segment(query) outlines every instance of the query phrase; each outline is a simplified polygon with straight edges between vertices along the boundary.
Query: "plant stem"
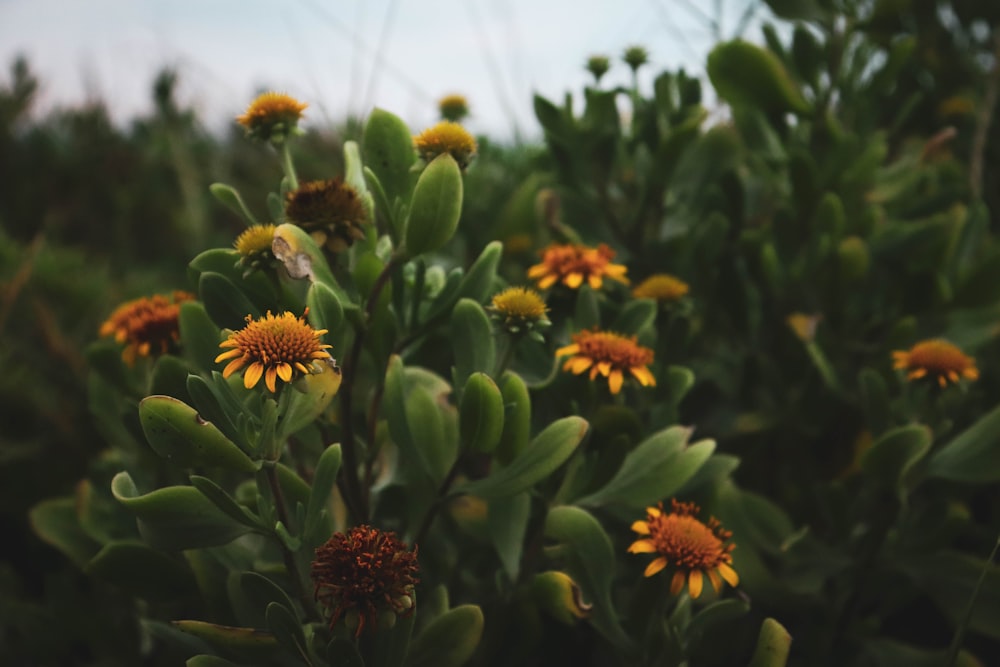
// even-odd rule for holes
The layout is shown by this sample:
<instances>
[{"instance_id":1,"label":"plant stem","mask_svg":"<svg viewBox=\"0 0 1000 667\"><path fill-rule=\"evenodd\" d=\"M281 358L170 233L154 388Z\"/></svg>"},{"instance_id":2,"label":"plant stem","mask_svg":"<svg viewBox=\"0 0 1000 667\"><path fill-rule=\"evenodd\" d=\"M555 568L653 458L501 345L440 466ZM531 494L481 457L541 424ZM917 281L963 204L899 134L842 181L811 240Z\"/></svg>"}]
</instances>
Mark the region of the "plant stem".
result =
<instances>
[{"instance_id":1,"label":"plant stem","mask_svg":"<svg viewBox=\"0 0 1000 667\"><path fill-rule=\"evenodd\" d=\"M307 621L319 620L313 601L306 593L301 572L296 561L295 554L291 552L280 538L276 538L280 545L285 566L292 583L294 593L302 605ZM265 462L262 469L267 480L279 521L288 529L290 529L289 516L280 485L277 477L276 466L270 462Z\"/></svg>"},{"instance_id":2,"label":"plant stem","mask_svg":"<svg viewBox=\"0 0 1000 667\"><path fill-rule=\"evenodd\" d=\"M362 523L367 522L369 513L367 489L362 489L359 477L359 463L353 421L353 391L357 369L364 346L365 335L381 293L396 267L404 260L401 255L393 255L376 279L365 306L363 319L356 332L353 343L343 367L342 387L340 393L344 466L345 490L352 500L348 504L354 508L355 519Z\"/></svg>"},{"instance_id":3,"label":"plant stem","mask_svg":"<svg viewBox=\"0 0 1000 667\"><path fill-rule=\"evenodd\" d=\"M994 47L994 62L993 67L986 82L986 88L982 104L977 114L969 170L970 188L974 199L980 199L982 195L985 154L989 137L989 132L1000 93L1000 25L992 27L995 36Z\"/></svg>"},{"instance_id":4,"label":"plant stem","mask_svg":"<svg viewBox=\"0 0 1000 667\"><path fill-rule=\"evenodd\" d=\"M987 575L992 566L1000 548L1000 534L983 567L963 615L960 623L957 628L949 649L947 657L944 663L945 667L953 667L956 663L966 628L970 624L976 601L984 583Z\"/></svg>"},{"instance_id":5,"label":"plant stem","mask_svg":"<svg viewBox=\"0 0 1000 667\"><path fill-rule=\"evenodd\" d=\"M286 139L281 145L281 152L284 172L287 179L291 190L297 190L299 186L294 164L292 160L288 141Z\"/></svg>"},{"instance_id":6,"label":"plant stem","mask_svg":"<svg viewBox=\"0 0 1000 667\"><path fill-rule=\"evenodd\" d=\"M450 488L458 474L462 458L460 455L456 460L438 489L437 496L427 511L424 517L413 541L414 544L420 544L426 534L429 530L438 511Z\"/></svg>"}]
</instances>

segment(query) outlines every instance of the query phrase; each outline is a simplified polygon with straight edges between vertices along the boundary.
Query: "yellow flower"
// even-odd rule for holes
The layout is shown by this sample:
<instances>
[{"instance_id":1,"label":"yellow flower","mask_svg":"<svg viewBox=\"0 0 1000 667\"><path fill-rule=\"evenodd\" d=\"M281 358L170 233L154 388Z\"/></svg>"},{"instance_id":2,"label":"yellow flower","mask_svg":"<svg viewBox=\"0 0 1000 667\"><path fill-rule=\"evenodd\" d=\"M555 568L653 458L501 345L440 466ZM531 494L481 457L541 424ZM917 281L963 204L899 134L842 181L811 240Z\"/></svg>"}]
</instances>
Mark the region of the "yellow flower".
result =
<instances>
[{"instance_id":1,"label":"yellow flower","mask_svg":"<svg viewBox=\"0 0 1000 667\"><path fill-rule=\"evenodd\" d=\"M374 632L379 616L385 611L399 616L412 613L415 607L414 588L418 581L419 566L416 549L412 551L391 531L382 531L367 525L353 527L348 533L336 533L324 544L315 550L315 558L311 566L311 577L314 583L314 597L327 609L331 631L342 617L350 627L356 626L355 637L359 637L366 628Z\"/></svg>"},{"instance_id":2,"label":"yellow flower","mask_svg":"<svg viewBox=\"0 0 1000 667\"><path fill-rule=\"evenodd\" d=\"M438 103L439 111L442 118L448 121L458 122L468 115L469 111L468 103L465 97L459 94L450 94L441 98Z\"/></svg>"},{"instance_id":3,"label":"yellow flower","mask_svg":"<svg viewBox=\"0 0 1000 667\"><path fill-rule=\"evenodd\" d=\"M365 226L369 221L364 204L356 190L339 178L306 182L286 195L285 212L289 221L305 229L319 244L334 253L341 252L358 240L365 238Z\"/></svg>"},{"instance_id":4,"label":"yellow flower","mask_svg":"<svg viewBox=\"0 0 1000 667\"><path fill-rule=\"evenodd\" d=\"M276 392L276 378L291 383L294 373L309 374L320 370L313 367L313 361L326 359L330 356L325 350L332 346L320 342L320 338L327 330L315 330L302 318L298 318L289 311L275 317L269 311L265 317L255 320L248 315L246 319L247 324L243 329L230 333L229 337L218 346L222 348L233 348L217 356L215 363L230 360L222 374L226 379L236 371L245 368L244 385L247 389L253 388L263 375L267 388L272 392Z\"/></svg>"},{"instance_id":5,"label":"yellow flower","mask_svg":"<svg viewBox=\"0 0 1000 667\"><path fill-rule=\"evenodd\" d=\"M445 120L426 130L414 137L414 144L422 159L428 163L441 154L448 153L455 159L460 168L464 171L475 154L477 149L475 140L465 128L456 122Z\"/></svg>"},{"instance_id":6,"label":"yellow flower","mask_svg":"<svg viewBox=\"0 0 1000 667\"><path fill-rule=\"evenodd\" d=\"M647 278L632 290L633 296L637 298L648 298L663 302L677 301L689 292L688 284L669 274L654 274Z\"/></svg>"},{"instance_id":7,"label":"yellow flower","mask_svg":"<svg viewBox=\"0 0 1000 667\"><path fill-rule=\"evenodd\" d=\"M654 377L647 367L653 360L654 354L652 350L637 344L635 336L627 337L616 333L595 330L578 332L572 335L573 343L556 351L556 356L573 355L563 364L563 370L579 374L589 369L591 380L595 379L598 373L607 378L610 390L614 395L620 392L626 371L637 379L642 386L655 386L656 382Z\"/></svg>"},{"instance_id":8,"label":"yellow flower","mask_svg":"<svg viewBox=\"0 0 1000 667\"><path fill-rule=\"evenodd\" d=\"M492 313L494 318L501 322L510 333L518 333L524 330L530 330L536 327L545 327L551 325L546 316L548 309L542 297L535 291L528 288L515 286L508 288L493 296L489 309Z\"/></svg>"},{"instance_id":9,"label":"yellow flower","mask_svg":"<svg viewBox=\"0 0 1000 667\"><path fill-rule=\"evenodd\" d=\"M257 97L248 107L245 113L236 118L237 122L246 128L247 135L253 138L265 141L281 142L297 128L298 121L307 105L284 93L268 92Z\"/></svg>"},{"instance_id":10,"label":"yellow flower","mask_svg":"<svg viewBox=\"0 0 1000 667\"><path fill-rule=\"evenodd\" d=\"M134 364L137 356L154 356L176 350L180 335L179 330L179 307L181 303L195 299L195 295L181 291L175 291L170 297L159 295L144 297L124 303L117 307L102 325L99 332L102 337L113 336L116 342L126 344L121 358L130 366Z\"/></svg>"},{"instance_id":11,"label":"yellow flower","mask_svg":"<svg viewBox=\"0 0 1000 667\"><path fill-rule=\"evenodd\" d=\"M822 318L822 315L808 315L804 313L797 312L791 314L786 317L786 323L798 339L805 343L812 342L815 338L816 330L818 325Z\"/></svg>"},{"instance_id":12,"label":"yellow flower","mask_svg":"<svg viewBox=\"0 0 1000 667\"><path fill-rule=\"evenodd\" d=\"M537 279L539 289L546 289L558 281L572 289L577 289L585 281L594 289L601 289L605 277L628 285L628 280L625 276L628 267L611 263L616 253L604 243L595 248L577 244L551 244L542 251L542 262L529 268L527 275L532 279Z\"/></svg>"},{"instance_id":13,"label":"yellow flower","mask_svg":"<svg viewBox=\"0 0 1000 667\"><path fill-rule=\"evenodd\" d=\"M979 376L974 359L966 355L955 345L942 339L932 339L919 342L907 351L896 351L892 353L895 369L908 371L907 380L918 380L925 377L935 378L942 388L950 382L957 383L962 378L975 381Z\"/></svg>"},{"instance_id":14,"label":"yellow flower","mask_svg":"<svg viewBox=\"0 0 1000 667\"><path fill-rule=\"evenodd\" d=\"M246 267L247 271L260 267L274 257L271 249L274 232L276 227L273 223L258 225L252 225L242 232L233 243L240 256L240 264Z\"/></svg>"},{"instance_id":15,"label":"yellow flower","mask_svg":"<svg viewBox=\"0 0 1000 667\"><path fill-rule=\"evenodd\" d=\"M706 575L715 591L720 591L723 579L734 587L738 585L739 577L731 566L732 560L731 553L735 545L725 543L731 536L731 532L723 529L717 520L712 517L706 525L695 517L701 511L695 503L683 503L672 499L672 512L664 514L662 502L656 507L647 508L647 519L633 522L631 529L641 536L628 549L628 553L652 553L658 555L645 569L644 576L651 577L670 565L674 571L670 588L671 595L676 595L681 591L686 579L690 596L695 599L700 596L703 586L703 579Z\"/></svg>"}]
</instances>

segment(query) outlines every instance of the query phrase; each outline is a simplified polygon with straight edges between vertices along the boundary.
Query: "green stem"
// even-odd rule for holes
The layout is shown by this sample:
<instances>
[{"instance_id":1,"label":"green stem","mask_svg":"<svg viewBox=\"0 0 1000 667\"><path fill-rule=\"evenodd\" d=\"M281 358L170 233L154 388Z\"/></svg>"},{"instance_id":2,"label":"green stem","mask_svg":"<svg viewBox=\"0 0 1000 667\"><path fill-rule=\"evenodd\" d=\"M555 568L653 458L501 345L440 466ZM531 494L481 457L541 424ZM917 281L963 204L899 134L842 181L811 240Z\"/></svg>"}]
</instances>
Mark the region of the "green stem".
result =
<instances>
[{"instance_id":1,"label":"green stem","mask_svg":"<svg viewBox=\"0 0 1000 667\"><path fill-rule=\"evenodd\" d=\"M961 622L957 628L949 649L947 657L944 663L945 667L953 667L956 663L966 629L971 621L975 604L987 576L1000 549L1000 535L998 535L997 541L984 565L962 617Z\"/></svg>"},{"instance_id":2,"label":"green stem","mask_svg":"<svg viewBox=\"0 0 1000 667\"><path fill-rule=\"evenodd\" d=\"M280 545L285 566L292 583L293 590L302 605L307 621L318 621L319 617L312 599L307 595L303 582L302 574L296 561L295 554L291 552L280 538L276 536L276 540ZM277 477L276 466L271 462L265 462L262 470L265 475L279 521L288 529L290 529L289 516L280 485Z\"/></svg>"},{"instance_id":3,"label":"green stem","mask_svg":"<svg viewBox=\"0 0 1000 667\"><path fill-rule=\"evenodd\" d=\"M439 509L447 495L458 474L462 458L458 457L438 489L437 496L427 511L412 543L419 545L428 532Z\"/></svg>"},{"instance_id":4,"label":"green stem","mask_svg":"<svg viewBox=\"0 0 1000 667\"><path fill-rule=\"evenodd\" d=\"M287 179L291 190L297 190L299 185L289 146L287 139L281 145L281 152L284 172Z\"/></svg>"}]
</instances>

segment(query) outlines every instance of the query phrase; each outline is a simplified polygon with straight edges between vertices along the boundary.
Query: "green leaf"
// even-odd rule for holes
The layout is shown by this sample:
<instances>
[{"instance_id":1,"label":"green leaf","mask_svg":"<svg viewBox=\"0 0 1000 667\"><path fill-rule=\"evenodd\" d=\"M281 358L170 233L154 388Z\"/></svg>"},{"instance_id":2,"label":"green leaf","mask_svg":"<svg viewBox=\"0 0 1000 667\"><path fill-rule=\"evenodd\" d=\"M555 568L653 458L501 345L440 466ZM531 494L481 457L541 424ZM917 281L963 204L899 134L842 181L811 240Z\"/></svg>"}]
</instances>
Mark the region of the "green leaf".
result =
<instances>
[{"instance_id":1,"label":"green leaf","mask_svg":"<svg viewBox=\"0 0 1000 667\"><path fill-rule=\"evenodd\" d=\"M451 440L447 436L446 426L442 412L447 406L440 403L442 396L434 395L424 387L416 386L411 388L406 397L405 410L406 420L419 456L424 462L435 484L439 484L448 473L457 457L457 446L453 447Z\"/></svg>"},{"instance_id":2,"label":"green leaf","mask_svg":"<svg viewBox=\"0 0 1000 667\"><path fill-rule=\"evenodd\" d=\"M279 647L277 641L271 633L259 629L221 625L198 620L177 620L170 623L174 628L198 638L206 642L213 647L232 654L241 658L254 659L258 662L265 656L271 653Z\"/></svg>"},{"instance_id":3,"label":"green leaf","mask_svg":"<svg viewBox=\"0 0 1000 667\"><path fill-rule=\"evenodd\" d=\"M484 622L482 611L477 605L462 605L452 609L433 620L412 642L407 663L408 667L460 667L471 657L477 646L482 635Z\"/></svg>"},{"instance_id":4,"label":"green leaf","mask_svg":"<svg viewBox=\"0 0 1000 667\"><path fill-rule=\"evenodd\" d=\"M112 493L116 499L138 518L139 532L152 547L163 549L187 549L223 545L248 532L250 528L235 521L223 513L198 490L190 486L172 486L159 489L146 494L139 493L130 475L126 471L116 474L112 481Z\"/></svg>"},{"instance_id":5,"label":"green leaf","mask_svg":"<svg viewBox=\"0 0 1000 667\"><path fill-rule=\"evenodd\" d=\"M573 325L574 329L579 330L589 329L600 326L600 315L596 292L591 288L589 284L583 284L577 291L573 320Z\"/></svg>"},{"instance_id":6,"label":"green leaf","mask_svg":"<svg viewBox=\"0 0 1000 667\"><path fill-rule=\"evenodd\" d=\"M396 199L406 201L410 200L411 178L410 171L417 159L412 136L408 127L400 118L389 112L376 107L369 116L363 133L362 154L364 163L377 177L385 194L388 206L393 206Z\"/></svg>"},{"instance_id":7,"label":"green leaf","mask_svg":"<svg viewBox=\"0 0 1000 667\"><path fill-rule=\"evenodd\" d=\"M191 370L184 360L172 355L166 354L156 359L152 371L149 388L149 393L168 395L183 400L189 400L186 384L187 378Z\"/></svg>"},{"instance_id":8,"label":"green leaf","mask_svg":"<svg viewBox=\"0 0 1000 667\"><path fill-rule=\"evenodd\" d=\"M228 208L245 219L246 222L251 225L258 224L258 222L248 208L237 190L231 186L223 183L214 183L209 186L210 193L219 201Z\"/></svg>"},{"instance_id":9,"label":"green leaf","mask_svg":"<svg viewBox=\"0 0 1000 667\"><path fill-rule=\"evenodd\" d=\"M919 424L913 424L893 429L887 432L875 442L863 454L860 460L860 466L863 471L871 475L890 488L894 489L903 497L909 474L914 467L930 450L933 439L933 434L929 427Z\"/></svg>"},{"instance_id":10,"label":"green leaf","mask_svg":"<svg viewBox=\"0 0 1000 667\"><path fill-rule=\"evenodd\" d=\"M792 637L782 625L772 618L766 618L762 624L755 650L748 667L785 667L791 646Z\"/></svg>"},{"instance_id":11,"label":"green leaf","mask_svg":"<svg viewBox=\"0 0 1000 667\"><path fill-rule=\"evenodd\" d=\"M874 433L879 435L888 426L891 415L888 392L885 382L878 372L870 368L863 368L858 375L859 394L867 422Z\"/></svg>"},{"instance_id":12,"label":"green leaf","mask_svg":"<svg viewBox=\"0 0 1000 667\"><path fill-rule=\"evenodd\" d=\"M277 437L284 438L292 435L314 422L325 412L340 389L342 378L342 371L330 357L313 361L314 367L319 367L321 371L307 374L283 391L279 399L279 428Z\"/></svg>"},{"instance_id":13,"label":"green leaf","mask_svg":"<svg viewBox=\"0 0 1000 667\"><path fill-rule=\"evenodd\" d=\"M506 371L500 380L499 386L502 396L505 409L502 434L496 452L497 460L503 465L508 465L514 460L529 446L531 435L531 401L527 386L522 378L517 374L511 371Z\"/></svg>"},{"instance_id":14,"label":"green leaf","mask_svg":"<svg viewBox=\"0 0 1000 667\"><path fill-rule=\"evenodd\" d=\"M189 568L181 562L140 542L116 541L105 545L84 568L87 574L116 585L141 598L155 601L176 599L194 593L196 589L194 578Z\"/></svg>"},{"instance_id":15,"label":"green leaf","mask_svg":"<svg viewBox=\"0 0 1000 667\"><path fill-rule=\"evenodd\" d=\"M190 478L192 485L215 505L221 511L236 521L258 532L267 532L266 527L259 518L247 508L241 505L220 486L208 478L192 474Z\"/></svg>"},{"instance_id":16,"label":"green leaf","mask_svg":"<svg viewBox=\"0 0 1000 667\"><path fill-rule=\"evenodd\" d=\"M611 588L616 567L614 550L610 539L597 520L583 509L569 506L551 508L546 518L544 530L545 536L560 543L559 554L566 559L566 570L583 591L585 599L593 604L590 622L603 636L620 648L629 648L633 644L620 625L611 595Z\"/></svg>"},{"instance_id":17,"label":"green leaf","mask_svg":"<svg viewBox=\"0 0 1000 667\"><path fill-rule=\"evenodd\" d=\"M714 440L704 440L688 445L692 429L678 426L674 426L651 436L628 454L615 476L602 488L594 493L578 500L576 504L598 507L610 504L618 504L631 508L642 508L672 495L686 483L710 457L715 448Z\"/></svg>"},{"instance_id":18,"label":"green leaf","mask_svg":"<svg viewBox=\"0 0 1000 667\"><path fill-rule=\"evenodd\" d=\"M365 663L353 641L341 638L335 638L326 646L326 656L329 664L338 667L366 667Z\"/></svg>"},{"instance_id":19,"label":"green leaf","mask_svg":"<svg viewBox=\"0 0 1000 667\"><path fill-rule=\"evenodd\" d=\"M328 539L332 533L332 523L329 517L329 506L331 495L341 466L342 456L341 444L337 443L327 447L321 455L316 466L315 472L306 512L304 535L305 545L309 549L314 549Z\"/></svg>"},{"instance_id":20,"label":"green leaf","mask_svg":"<svg viewBox=\"0 0 1000 667\"><path fill-rule=\"evenodd\" d=\"M216 367L215 359L222 351L219 347L222 337L219 327L211 320L202 302L188 301L180 305L178 318L182 348L187 356L201 369L207 372Z\"/></svg>"},{"instance_id":21,"label":"green leaf","mask_svg":"<svg viewBox=\"0 0 1000 667\"><path fill-rule=\"evenodd\" d=\"M457 294L458 298L467 298L480 303L484 302L491 294L497 275L497 269L503 253L503 244L498 241L491 241L484 249L465 274L459 286Z\"/></svg>"},{"instance_id":22,"label":"green leaf","mask_svg":"<svg viewBox=\"0 0 1000 667\"><path fill-rule=\"evenodd\" d=\"M207 312L215 323L222 327L237 330L244 326L248 315L256 318L261 316L260 311L240 289L229 279L221 274L213 272L204 272L199 279L199 294Z\"/></svg>"},{"instance_id":23,"label":"green leaf","mask_svg":"<svg viewBox=\"0 0 1000 667\"><path fill-rule=\"evenodd\" d=\"M938 478L967 483L988 483L1000 480L1000 405L936 451L929 459L924 472L927 477Z\"/></svg>"},{"instance_id":24,"label":"green leaf","mask_svg":"<svg viewBox=\"0 0 1000 667\"><path fill-rule=\"evenodd\" d=\"M206 654L201 654L189 658L185 663L185 667L239 667L241 666L223 658L214 655Z\"/></svg>"},{"instance_id":25,"label":"green leaf","mask_svg":"<svg viewBox=\"0 0 1000 667\"><path fill-rule=\"evenodd\" d=\"M412 256L436 250L443 246L455 234L461 214L463 197L463 187L461 171L455 159L447 152L435 158L422 172L416 184L411 201L405 229L405 249Z\"/></svg>"},{"instance_id":26,"label":"green leaf","mask_svg":"<svg viewBox=\"0 0 1000 667\"><path fill-rule=\"evenodd\" d=\"M336 292L323 283L315 282L309 286L306 297L306 303L309 309L308 320L315 329L327 329L330 342L334 345L333 351L335 355L342 357L345 351L337 348L343 344L343 330L347 325L344 313L344 309Z\"/></svg>"},{"instance_id":27,"label":"green leaf","mask_svg":"<svg viewBox=\"0 0 1000 667\"><path fill-rule=\"evenodd\" d=\"M463 387L473 372L492 373L495 365L496 352L492 325L488 316L482 306L477 302L470 299L459 299L452 313L451 326L452 344L454 348L455 367L454 376L455 387Z\"/></svg>"},{"instance_id":28,"label":"green leaf","mask_svg":"<svg viewBox=\"0 0 1000 667\"><path fill-rule=\"evenodd\" d=\"M492 499L488 506L487 522L491 540L503 567L510 581L516 582L519 576L523 546L531 510L530 494L523 492L516 495Z\"/></svg>"},{"instance_id":29,"label":"green leaf","mask_svg":"<svg viewBox=\"0 0 1000 667\"><path fill-rule=\"evenodd\" d=\"M33 530L38 537L61 552L80 567L85 566L102 546L93 539L82 529L78 515L76 499L72 497L47 499L34 506L29 513L29 519Z\"/></svg>"},{"instance_id":30,"label":"green leaf","mask_svg":"<svg viewBox=\"0 0 1000 667\"><path fill-rule=\"evenodd\" d=\"M199 466L218 467L243 472L255 472L259 466L210 422L204 420L197 411L181 401L171 397L158 395L145 398L139 403L139 415L142 428L151 447L162 457L179 467L195 467Z\"/></svg>"},{"instance_id":31,"label":"green leaf","mask_svg":"<svg viewBox=\"0 0 1000 667\"><path fill-rule=\"evenodd\" d=\"M919 555L915 554L900 559L899 567L912 578L916 586L928 594L955 626L962 623L981 576L985 575L976 597L972 616L966 629L984 635L994 640L1000 639L1000 567L980 559L952 550L944 550L936 553Z\"/></svg>"},{"instance_id":32,"label":"green leaf","mask_svg":"<svg viewBox=\"0 0 1000 667\"><path fill-rule=\"evenodd\" d=\"M461 443L463 447L472 452L490 454L496 449L503 431L504 419L504 405L502 393L494 381L487 374L478 372L470 375L463 390L459 413Z\"/></svg>"},{"instance_id":33,"label":"green leaf","mask_svg":"<svg viewBox=\"0 0 1000 667\"><path fill-rule=\"evenodd\" d=\"M374 656L369 667L403 667L406 660L417 615L416 613L408 613L397 618L394 624L390 627L386 624L379 625L376 631Z\"/></svg>"},{"instance_id":34,"label":"green leaf","mask_svg":"<svg viewBox=\"0 0 1000 667\"><path fill-rule=\"evenodd\" d=\"M774 14L776 16L788 20L819 21L826 17L827 13L822 8L815 0L765 0L765 2Z\"/></svg>"},{"instance_id":35,"label":"green leaf","mask_svg":"<svg viewBox=\"0 0 1000 667\"><path fill-rule=\"evenodd\" d=\"M707 69L710 80L720 96L734 106L749 105L759 108L767 113L788 113L808 114L811 108L779 59L771 52L751 43L739 39L717 45L708 56Z\"/></svg>"},{"instance_id":36,"label":"green leaf","mask_svg":"<svg viewBox=\"0 0 1000 667\"><path fill-rule=\"evenodd\" d=\"M466 493L488 499L514 495L528 489L538 482L546 478L571 456L585 436L589 427L587 421L579 417L572 416L557 420L544 429L532 442L525 452L506 467L492 472L487 478L461 485L455 490L455 494Z\"/></svg>"},{"instance_id":37,"label":"green leaf","mask_svg":"<svg viewBox=\"0 0 1000 667\"><path fill-rule=\"evenodd\" d=\"M657 313L657 303L651 299L632 299L626 303L610 328L614 331L626 334L638 334L644 329L654 326Z\"/></svg>"},{"instance_id":38,"label":"green leaf","mask_svg":"<svg viewBox=\"0 0 1000 667\"><path fill-rule=\"evenodd\" d=\"M308 652L304 632L301 624L289 607L276 601L266 605L265 616L267 628L273 633L278 642L286 651L308 661Z\"/></svg>"}]
</instances>

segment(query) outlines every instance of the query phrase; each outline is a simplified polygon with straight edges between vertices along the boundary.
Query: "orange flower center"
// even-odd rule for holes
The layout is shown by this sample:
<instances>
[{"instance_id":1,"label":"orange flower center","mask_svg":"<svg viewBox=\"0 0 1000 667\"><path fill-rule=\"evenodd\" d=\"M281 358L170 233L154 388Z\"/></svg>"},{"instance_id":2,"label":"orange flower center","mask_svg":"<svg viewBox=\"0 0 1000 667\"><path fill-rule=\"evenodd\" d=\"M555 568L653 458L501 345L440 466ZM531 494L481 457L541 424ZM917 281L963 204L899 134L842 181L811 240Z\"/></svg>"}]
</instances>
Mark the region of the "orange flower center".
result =
<instances>
[{"instance_id":1,"label":"orange flower center","mask_svg":"<svg viewBox=\"0 0 1000 667\"><path fill-rule=\"evenodd\" d=\"M590 358L598 362L608 362L614 367L624 369L645 366L653 362L654 354L653 350L637 344L636 337L626 337L616 333L599 331L584 331L573 334L572 339L579 347L578 355Z\"/></svg>"},{"instance_id":2,"label":"orange flower center","mask_svg":"<svg viewBox=\"0 0 1000 667\"><path fill-rule=\"evenodd\" d=\"M716 567L721 563L729 563L731 547L724 544L723 540L728 538L729 534L717 525L710 527L688 514L674 513L648 518L650 534L649 538L653 543L657 552L668 559L672 565L690 570L708 570Z\"/></svg>"}]
</instances>

